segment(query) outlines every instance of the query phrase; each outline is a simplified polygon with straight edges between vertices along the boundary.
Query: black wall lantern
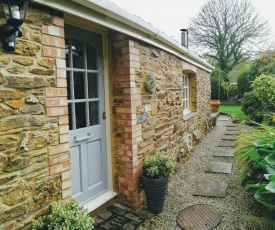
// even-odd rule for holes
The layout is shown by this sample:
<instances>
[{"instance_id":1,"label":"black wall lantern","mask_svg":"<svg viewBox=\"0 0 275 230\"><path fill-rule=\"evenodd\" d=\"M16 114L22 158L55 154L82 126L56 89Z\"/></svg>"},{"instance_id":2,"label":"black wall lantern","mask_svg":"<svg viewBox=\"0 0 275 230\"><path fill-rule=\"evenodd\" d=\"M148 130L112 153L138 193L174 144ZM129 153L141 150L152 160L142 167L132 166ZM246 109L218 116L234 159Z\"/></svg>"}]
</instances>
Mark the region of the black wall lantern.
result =
<instances>
[{"instance_id":1,"label":"black wall lantern","mask_svg":"<svg viewBox=\"0 0 275 230\"><path fill-rule=\"evenodd\" d=\"M22 30L20 26L21 26L25 19L26 14L28 6L29 0L0 0L1 7L2 13L4 16L7 23L1 27L0 28L0 35L2 40L3 48L7 51L13 51L15 50L16 38L16 33L18 32L17 36L20 37L22 36Z\"/></svg>"},{"instance_id":2,"label":"black wall lantern","mask_svg":"<svg viewBox=\"0 0 275 230\"><path fill-rule=\"evenodd\" d=\"M181 37L181 44L187 48L188 48L188 30L186 29L181 29L182 32Z\"/></svg>"}]
</instances>

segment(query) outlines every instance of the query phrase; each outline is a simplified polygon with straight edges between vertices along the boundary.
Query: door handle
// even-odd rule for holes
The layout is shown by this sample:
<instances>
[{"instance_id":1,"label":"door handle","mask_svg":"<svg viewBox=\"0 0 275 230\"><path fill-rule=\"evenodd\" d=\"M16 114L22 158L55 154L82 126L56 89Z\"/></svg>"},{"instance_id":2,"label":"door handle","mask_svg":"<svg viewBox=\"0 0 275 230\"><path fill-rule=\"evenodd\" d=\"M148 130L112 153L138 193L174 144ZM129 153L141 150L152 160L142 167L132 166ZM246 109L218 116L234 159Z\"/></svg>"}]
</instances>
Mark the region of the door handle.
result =
<instances>
[{"instance_id":1,"label":"door handle","mask_svg":"<svg viewBox=\"0 0 275 230\"><path fill-rule=\"evenodd\" d=\"M91 138L92 136L92 134L91 133L87 133L87 136L82 138L80 138L76 135L74 138L74 140L78 142L81 141L87 140Z\"/></svg>"}]
</instances>

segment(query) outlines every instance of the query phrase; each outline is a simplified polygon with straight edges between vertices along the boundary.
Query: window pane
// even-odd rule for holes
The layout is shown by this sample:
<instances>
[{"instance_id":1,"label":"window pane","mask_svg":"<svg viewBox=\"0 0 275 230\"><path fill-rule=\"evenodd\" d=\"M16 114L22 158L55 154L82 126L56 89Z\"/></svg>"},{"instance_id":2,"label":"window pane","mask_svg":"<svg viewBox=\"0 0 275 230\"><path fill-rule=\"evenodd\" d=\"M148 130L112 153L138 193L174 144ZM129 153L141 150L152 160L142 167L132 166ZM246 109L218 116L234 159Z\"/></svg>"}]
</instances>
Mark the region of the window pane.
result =
<instances>
[{"instance_id":1,"label":"window pane","mask_svg":"<svg viewBox=\"0 0 275 230\"><path fill-rule=\"evenodd\" d=\"M97 50L92 46L88 44L86 44L87 58L87 67L88 69L97 70Z\"/></svg>"},{"instance_id":2,"label":"window pane","mask_svg":"<svg viewBox=\"0 0 275 230\"><path fill-rule=\"evenodd\" d=\"M187 86L187 78L188 77L184 76L184 86Z\"/></svg>"},{"instance_id":3,"label":"window pane","mask_svg":"<svg viewBox=\"0 0 275 230\"><path fill-rule=\"evenodd\" d=\"M89 102L89 110L90 122L90 126L97 125L99 124L99 102L97 101L92 101L94 102Z\"/></svg>"},{"instance_id":4,"label":"window pane","mask_svg":"<svg viewBox=\"0 0 275 230\"><path fill-rule=\"evenodd\" d=\"M89 73L88 76L88 97L91 98L98 98L98 75L94 73Z\"/></svg>"},{"instance_id":5,"label":"window pane","mask_svg":"<svg viewBox=\"0 0 275 230\"><path fill-rule=\"evenodd\" d=\"M85 97L85 84L84 73L74 72L74 98L77 99L84 99Z\"/></svg>"},{"instance_id":6,"label":"window pane","mask_svg":"<svg viewBox=\"0 0 275 230\"><path fill-rule=\"evenodd\" d=\"M66 73L67 87L67 96L68 100L71 100L72 99L71 90L71 86L70 81L71 77L70 73L72 72L68 71Z\"/></svg>"},{"instance_id":7,"label":"window pane","mask_svg":"<svg viewBox=\"0 0 275 230\"><path fill-rule=\"evenodd\" d=\"M84 69L84 60L83 43L80 41L76 40L72 40L72 50L73 64L73 68L79 68Z\"/></svg>"},{"instance_id":8,"label":"window pane","mask_svg":"<svg viewBox=\"0 0 275 230\"><path fill-rule=\"evenodd\" d=\"M69 130L73 130L73 126L72 111L72 105L70 102L68 105L69 120Z\"/></svg>"},{"instance_id":9,"label":"window pane","mask_svg":"<svg viewBox=\"0 0 275 230\"><path fill-rule=\"evenodd\" d=\"M76 129L77 129L81 128L86 127L86 114L85 103L75 103L75 107L76 121L75 120L76 124Z\"/></svg>"},{"instance_id":10,"label":"window pane","mask_svg":"<svg viewBox=\"0 0 275 230\"><path fill-rule=\"evenodd\" d=\"M70 64L70 52L69 39L65 39L65 46L66 60L66 67L71 67Z\"/></svg>"}]
</instances>

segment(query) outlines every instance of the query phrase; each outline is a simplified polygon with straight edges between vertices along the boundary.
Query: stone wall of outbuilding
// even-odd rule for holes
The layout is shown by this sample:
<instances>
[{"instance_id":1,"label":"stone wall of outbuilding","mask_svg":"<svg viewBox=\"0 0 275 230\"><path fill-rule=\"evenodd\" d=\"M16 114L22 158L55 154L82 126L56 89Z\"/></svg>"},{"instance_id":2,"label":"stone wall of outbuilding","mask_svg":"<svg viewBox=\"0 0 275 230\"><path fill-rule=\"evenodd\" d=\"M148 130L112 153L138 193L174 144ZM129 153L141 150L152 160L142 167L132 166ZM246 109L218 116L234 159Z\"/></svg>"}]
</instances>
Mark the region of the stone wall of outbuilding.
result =
<instances>
[{"instance_id":1,"label":"stone wall of outbuilding","mask_svg":"<svg viewBox=\"0 0 275 230\"><path fill-rule=\"evenodd\" d=\"M164 152L183 162L189 159L189 154L193 147L206 133L210 127L210 74L203 70L169 53L120 33L113 32L110 36L111 55L112 63L111 69L112 77L112 96L113 126L113 156L115 176L114 178L116 191L119 191L121 199L125 204L133 208L139 207L143 201L143 192L139 187L139 177L142 172L142 160L145 155L159 150ZM183 115L182 97L183 97L183 75L188 76L190 88L189 88L191 116L188 117Z\"/></svg>"},{"instance_id":2,"label":"stone wall of outbuilding","mask_svg":"<svg viewBox=\"0 0 275 230\"><path fill-rule=\"evenodd\" d=\"M65 52L63 15L50 9L31 3L27 15L26 20L22 26L23 32L23 38L17 38L17 49L13 52L7 52L0 48L0 229L23 229L29 227L33 217L43 214L47 209L50 202L54 200L65 201L71 199L70 156ZM203 137L209 128L210 120L210 80L209 73L166 52L117 32L110 32L109 36L110 104L112 114L111 123L114 190L118 192L127 205L133 208L139 207L143 201L144 193L139 187L139 177L142 172L142 160L144 156L157 150L163 151L182 161L187 160L193 145ZM182 105L182 74L188 75L190 86L190 106L193 116L188 118L183 116ZM0 16L0 25L4 24L4 19Z\"/></svg>"},{"instance_id":3,"label":"stone wall of outbuilding","mask_svg":"<svg viewBox=\"0 0 275 230\"><path fill-rule=\"evenodd\" d=\"M70 199L71 192L70 187L70 157L69 150L67 94L66 84L64 30L64 21L61 15L51 10L30 4L26 18L22 26L23 36L16 39L16 49L13 53L4 51L1 43L0 56L0 229L23 229L29 225L34 216L43 214L51 201ZM4 24L4 17L0 16L0 24Z\"/></svg>"}]
</instances>

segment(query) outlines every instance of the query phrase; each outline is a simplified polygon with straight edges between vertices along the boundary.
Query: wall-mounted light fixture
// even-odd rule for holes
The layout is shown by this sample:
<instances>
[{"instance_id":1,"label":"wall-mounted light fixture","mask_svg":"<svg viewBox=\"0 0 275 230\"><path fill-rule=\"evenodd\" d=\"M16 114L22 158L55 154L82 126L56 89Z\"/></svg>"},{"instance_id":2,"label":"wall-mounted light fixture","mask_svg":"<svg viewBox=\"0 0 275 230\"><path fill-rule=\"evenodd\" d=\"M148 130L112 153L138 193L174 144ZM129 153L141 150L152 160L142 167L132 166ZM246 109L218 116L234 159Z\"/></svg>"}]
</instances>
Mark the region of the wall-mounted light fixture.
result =
<instances>
[{"instance_id":1,"label":"wall-mounted light fixture","mask_svg":"<svg viewBox=\"0 0 275 230\"><path fill-rule=\"evenodd\" d=\"M1 7L2 13L4 16L7 23L1 27L0 28L0 35L2 40L3 48L7 51L13 51L15 50L16 42L16 32L18 37L22 37L22 30L20 26L21 26L25 19L26 14L28 6L29 0L0 0Z\"/></svg>"},{"instance_id":2,"label":"wall-mounted light fixture","mask_svg":"<svg viewBox=\"0 0 275 230\"><path fill-rule=\"evenodd\" d=\"M186 29L181 29L182 33L181 34L181 44L187 48L188 48L188 30Z\"/></svg>"}]
</instances>

